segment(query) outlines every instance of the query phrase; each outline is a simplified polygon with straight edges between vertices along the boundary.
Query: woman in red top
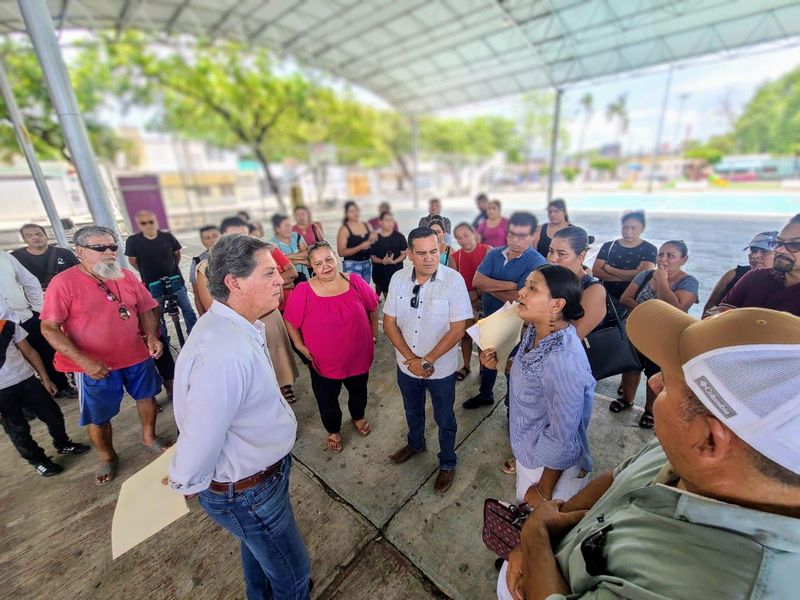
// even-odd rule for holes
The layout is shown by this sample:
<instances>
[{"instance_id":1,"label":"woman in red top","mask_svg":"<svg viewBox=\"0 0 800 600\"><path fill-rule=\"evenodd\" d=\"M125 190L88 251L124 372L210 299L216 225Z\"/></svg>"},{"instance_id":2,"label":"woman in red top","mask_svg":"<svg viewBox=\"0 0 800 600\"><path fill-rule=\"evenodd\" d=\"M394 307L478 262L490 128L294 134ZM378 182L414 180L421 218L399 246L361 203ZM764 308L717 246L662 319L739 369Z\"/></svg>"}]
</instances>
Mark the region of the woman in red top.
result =
<instances>
[{"instance_id":1,"label":"woman in red top","mask_svg":"<svg viewBox=\"0 0 800 600\"><path fill-rule=\"evenodd\" d=\"M320 222L313 220L309 209L302 205L298 205L294 210L295 224L292 228L292 231L297 232L304 240L307 246L324 239L322 226Z\"/></svg>"},{"instance_id":2,"label":"woman in red top","mask_svg":"<svg viewBox=\"0 0 800 600\"><path fill-rule=\"evenodd\" d=\"M480 294L473 288L473 278L478 267L491 247L478 241L476 233L472 226L467 223L461 223L454 229L454 235L461 249L451 255L452 265L464 278L470 298L472 302L475 319L470 320L467 326L474 324L480 309ZM457 381L462 381L470 372L470 363L473 345L472 339L466 332L461 341L461 347L464 365L456 374Z\"/></svg>"},{"instance_id":3,"label":"woman in red top","mask_svg":"<svg viewBox=\"0 0 800 600\"><path fill-rule=\"evenodd\" d=\"M501 247L506 245L506 237L507 233L508 219L501 216L501 202L497 199L491 200L487 208L487 218L477 226L476 233L478 234L480 241L492 247Z\"/></svg>"},{"instance_id":4,"label":"woman in red top","mask_svg":"<svg viewBox=\"0 0 800 600\"><path fill-rule=\"evenodd\" d=\"M340 432L342 416L338 398L343 384L348 392L348 407L353 425L361 436L367 436L371 431L370 423L364 418L367 401L367 387L370 368L373 362L378 323L378 296L358 274L341 272L330 245L323 241L310 246L308 252L309 264L315 274L310 280L299 284L288 301L284 315L288 332L296 348L309 362L312 388L319 407L321 419L328 433L327 443L329 451L339 453L343 450Z\"/></svg>"}]
</instances>

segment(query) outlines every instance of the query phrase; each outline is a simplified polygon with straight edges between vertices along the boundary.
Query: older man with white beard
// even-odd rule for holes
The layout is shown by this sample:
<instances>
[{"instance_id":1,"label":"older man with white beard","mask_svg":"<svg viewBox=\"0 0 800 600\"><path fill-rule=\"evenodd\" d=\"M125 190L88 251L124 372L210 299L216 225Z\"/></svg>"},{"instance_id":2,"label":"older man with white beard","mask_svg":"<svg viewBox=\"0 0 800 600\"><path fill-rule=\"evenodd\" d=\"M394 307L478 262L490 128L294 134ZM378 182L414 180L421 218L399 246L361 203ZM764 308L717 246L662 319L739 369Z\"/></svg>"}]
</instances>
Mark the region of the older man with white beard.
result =
<instances>
[{"instance_id":1,"label":"older man with white beard","mask_svg":"<svg viewBox=\"0 0 800 600\"><path fill-rule=\"evenodd\" d=\"M158 338L159 321L157 303L138 279L131 271L121 268L117 258L118 244L113 232L108 228L92 225L77 230L74 240L80 264L57 275L50 283L41 316L43 334L56 351L54 363L59 372L75 372L80 404L80 425L87 425L92 442L99 452L101 463L95 477L96 485L105 485L115 478L119 460L112 443L111 420L119 411L125 389L134 398L142 425L142 446L154 452L162 452L171 444L155 436L157 406L154 398L162 383L153 362L164 350Z\"/></svg>"}]
</instances>

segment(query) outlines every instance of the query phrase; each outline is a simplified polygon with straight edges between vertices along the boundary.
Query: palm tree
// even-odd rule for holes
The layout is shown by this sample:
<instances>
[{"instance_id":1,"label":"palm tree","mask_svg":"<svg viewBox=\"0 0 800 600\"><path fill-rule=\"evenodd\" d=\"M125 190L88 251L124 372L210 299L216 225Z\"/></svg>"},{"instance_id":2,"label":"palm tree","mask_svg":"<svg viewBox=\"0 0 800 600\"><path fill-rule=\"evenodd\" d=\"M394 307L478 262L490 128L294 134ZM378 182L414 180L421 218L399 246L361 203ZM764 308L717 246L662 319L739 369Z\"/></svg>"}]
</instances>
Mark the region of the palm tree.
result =
<instances>
[{"instance_id":1,"label":"palm tree","mask_svg":"<svg viewBox=\"0 0 800 600\"><path fill-rule=\"evenodd\" d=\"M626 104L627 98L627 93L621 95L613 102L608 105L606 111L606 117L609 122L617 119L617 140L619 156L622 157L622 141L625 134L628 130L629 124L629 117Z\"/></svg>"},{"instance_id":2,"label":"palm tree","mask_svg":"<svg viewBox=\"0 0 800 600\"><path fill-rule=\"evenodd\" d=\"M584 111L584 121L580 137L578 149L576 155L576 166L583 150L586 132L594 112L593 101L593 96L590 92L586 92L581 98L579 102Z\"/></svg>"}]
</instances>

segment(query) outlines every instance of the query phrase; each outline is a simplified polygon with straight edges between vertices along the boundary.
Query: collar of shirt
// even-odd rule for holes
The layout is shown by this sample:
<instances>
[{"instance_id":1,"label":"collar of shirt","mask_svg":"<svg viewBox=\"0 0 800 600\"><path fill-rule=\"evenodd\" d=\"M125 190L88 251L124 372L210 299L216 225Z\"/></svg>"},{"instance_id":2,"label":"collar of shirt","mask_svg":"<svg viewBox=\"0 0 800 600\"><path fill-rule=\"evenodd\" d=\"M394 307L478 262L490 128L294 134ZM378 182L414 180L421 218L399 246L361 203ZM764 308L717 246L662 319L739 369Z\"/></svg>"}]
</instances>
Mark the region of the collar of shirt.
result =
<instances>
[{"instance_id":1,"label":"collar of shirt","mask_svg":"<svg viewBox=\"0 0 800 600\"><path fill-rule=\"evenodd\" d=\"M243 330L262 345L264 344L264 340L265 326L259 319L254 322L250 322L237 312L225 304L217 300L213 300L211 307L209 311L220 317L224 318Z\"/></svg>"},{"instance_id":2,"label":"collar of shirt","mask_svg":"<svg viewBox=\"0 0 800 600\"><path fill-rule=\"evenodd\" d=\"M416 284L417 280L415 268L412 267L411 274L411 279L412 283ZM438 272L438 268L437 271L433 273L433 274L430 279L426 282L424 283L429 283L435 281L436 281L436 277ZM425 284L420 284L423 285Z\"/></svg>"},{"instance_id":3,"label":"collar of shirt","mask_svg":"<svg viewBox=\"0 0 800 600\"><path fill-rule=\"evenodd\" d=\"M514 258L509 259L508 254L508 246L504 246L501 252L502 255L505 259L504 266L510 262L516 260L525 256L529 253L533 251L529 248L524 251L518 256Z\"/></svg>"}]
</instances>

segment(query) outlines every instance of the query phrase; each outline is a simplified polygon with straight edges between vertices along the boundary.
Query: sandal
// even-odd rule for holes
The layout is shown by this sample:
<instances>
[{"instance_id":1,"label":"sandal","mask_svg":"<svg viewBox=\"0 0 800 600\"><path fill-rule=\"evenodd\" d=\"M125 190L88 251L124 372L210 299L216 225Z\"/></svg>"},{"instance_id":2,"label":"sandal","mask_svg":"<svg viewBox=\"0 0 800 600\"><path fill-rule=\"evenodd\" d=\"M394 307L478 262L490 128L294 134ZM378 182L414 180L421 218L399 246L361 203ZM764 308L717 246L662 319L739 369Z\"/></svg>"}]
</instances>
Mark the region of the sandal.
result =
<instances>
[{"instance_id":1,"label":"sandal","mask_svg":"<svg viewBox=\"0 0 800 600\"><path fill-rule=\"evenodd\" d=\"M502 472L508 474L516 474L516 462L515 458L510 458L504 462L501 468Z\"/></svg>"},{"instance_id":2,"label":"sandal","mask_svg":"<svg viewBox=\"0 0 800 600\"><path fill-rule=\"evenodd\" d=\"M280 387L280 390L283 396L287 403L291 404L295 403L297 399L293 391L291 384Z\"/></svg>"},{"instance_id":3,"label":"sandal","mask_svg":"<svg viewBox=\"0 0 800 600\"><path fill-rule=\"evenodd\" d=\"M459 381L463 381L471 372L470 368L465 367L460 368L456 373L456 380Z\"/></svg>"},{"instance_id":4,"label":"sandal","mask_svg":"<svg viewBox=\"0 0 800 600\"><path fill-rule=\"evenodd\" d=\"M361 436L364 437L368 436L372 430L371 424L365 419L361 419L361 425L359 426L355 420L352 421L353 425Z\"/></svg>"},{"instance_id":5,"label":"sandal","mask_svg":"<svg viewBox=\"0 0 800 600\"><path fill-rule=\"evenodd\" d=\"M327 440L327 449L331 452L337 454L342 453L343 449L341 438L335 439L331 436L339 434L330 434Z\"/></svg>"},{"instance_id":6,"label":"sandal","mask_svg":"<svg viewBox=\"0 0 800 600\"><path fill-rule=\"evenodd\" d=\"M171 447L174 443L173 441L165 440L155 437L151 443L147 444L140 442L141 446L149 451L157 454L161 454Z\"/></svg>"},{"instance_id":7,"label":"sandal","mask_svg":"<svg viewBox=\"0 0 800 600\"><path fill-rule=\"evenodd\" d=\"M115 479L118 467L118 460L116 459L108 463L103 463L95 474L95 484L98 486L102 486L106 485Z\"/></svg>"},{"instance_id":8,"label":"sandal","mask_svg":"<svg viewBox=\"0 0 800 600\"><path fill-rule=\"evenodd\" d=\"M617 398L621 400L623 396L623 386L624 385L620 384L617 390Z\"/></svg>"},{"instance_id":9,"label":"sandal","mask_svg":"<svg viewBox=\"0 0 800 600\"><path fill-rule=\"evenodd\" d=\"M633 402L629 403L619 399L617 399L612 401L609 405L609 411L613 413L619 413L629 409L633 407Z\"/></svg>"},{"instance_id":10,"label":"sandal","mask_svg":"<svg viewBox=\"0 0 800 600\"><path fill-rule=\"evenodd\" d=\"M650 430L654 428L654 418L652 414L645 412L641 417L638 424L639 427L645 429L650 429Z\"/></svg>"}]
</instances>

